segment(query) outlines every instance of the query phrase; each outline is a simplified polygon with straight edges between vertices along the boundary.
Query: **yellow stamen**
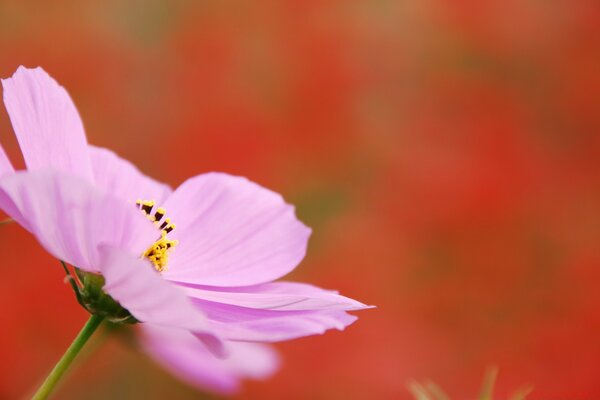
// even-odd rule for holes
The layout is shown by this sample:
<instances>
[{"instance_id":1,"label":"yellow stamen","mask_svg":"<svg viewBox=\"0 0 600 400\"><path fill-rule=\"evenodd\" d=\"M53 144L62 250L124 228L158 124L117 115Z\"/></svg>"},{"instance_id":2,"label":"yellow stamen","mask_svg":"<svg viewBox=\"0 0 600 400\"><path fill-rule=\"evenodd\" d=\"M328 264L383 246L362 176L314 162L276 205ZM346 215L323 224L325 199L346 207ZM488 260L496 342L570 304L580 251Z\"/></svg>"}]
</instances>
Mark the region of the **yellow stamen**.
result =
<instances>
[{"instance_id":1,"label":"yellow stamen","mask_svg":"<svg viewBox=\"0 0 600 400\"><path fill-rule=\"evenodd\" d=\"M148 201L148 200L141 202L141 208L143 212L150 216L151 214L152 208L154 207L155 203L153 200Z\"/></svg>"},{"instance_id":2,"label":"yellow stamen","mask_svg":"<svg viewBox=\"0 0 600 400\"><path fill-rule=\"evenodd\" d=\"M149 259L152 263L157 271L161 272L165 271L167 266L168 260L169 251L178 244L178 240L171 240L167 239L167 233L163 231L160 239L153 244L143 255L143 257Z\"/></svg>"},{"instance_id":3,"label":"yellow stamen","mask_svg":"<svg viewBox=\"0 0 600 400\"><path fill-rule=\"evenodd\" d=\"M167 239L167 234L176 228L171 222L170 218L165 218L161 225L160 221L166 216L166 211L163 207L158 207L153 214L152 211L156 203L152 200L137 200L136 204L141 211L145 214L147 218L153 222L157 228L161 230L161 238L146 250L142 256L142 258L146 258L151 261L157 271L162 272L166 270L169 251L178 244L178 240L173 240Z\"/></svg>"},{"instance_id":4,"label":"yellow stamen","mask_svg":"<svg viewBox=\"0 0 600 400\"><path fill-rule=\"evenodd\" d=\"M166 210L164 208L160 207L155 211L154 216L156 221L160 221L164 216L166 214Z\"/></svg>"}]
</instances>

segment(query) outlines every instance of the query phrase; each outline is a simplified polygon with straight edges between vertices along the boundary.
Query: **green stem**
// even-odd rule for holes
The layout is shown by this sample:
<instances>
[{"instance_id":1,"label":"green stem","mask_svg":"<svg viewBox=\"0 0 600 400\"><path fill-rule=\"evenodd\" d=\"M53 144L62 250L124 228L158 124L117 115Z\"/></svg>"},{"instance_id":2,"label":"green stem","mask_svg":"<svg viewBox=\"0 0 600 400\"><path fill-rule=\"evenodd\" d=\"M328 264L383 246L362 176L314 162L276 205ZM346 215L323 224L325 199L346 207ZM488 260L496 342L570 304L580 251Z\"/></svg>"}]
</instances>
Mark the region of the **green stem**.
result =
<instances>
[{"instance_id":1,"label":"green stem","mask_svg":"<svg viewBox=\"0 0 600 400\"><path fill-rule=\"evenodd\" d=\"M97 315L91 315L86 323L57 364L32 398L32 400L38 400L47 399L80 351L91 336L105 318Z\"/></svg>"},{"instance_id":2,"label":"green stem","mask_svg":"<svg viewBox=\"0 0 600 400\"><path fill-rule=\"evenodd\" d=\"M15 222L12 218L9 218L5 219L1 221L0 222L0 226L8 224Z\"/></svg>"}]
</instances>

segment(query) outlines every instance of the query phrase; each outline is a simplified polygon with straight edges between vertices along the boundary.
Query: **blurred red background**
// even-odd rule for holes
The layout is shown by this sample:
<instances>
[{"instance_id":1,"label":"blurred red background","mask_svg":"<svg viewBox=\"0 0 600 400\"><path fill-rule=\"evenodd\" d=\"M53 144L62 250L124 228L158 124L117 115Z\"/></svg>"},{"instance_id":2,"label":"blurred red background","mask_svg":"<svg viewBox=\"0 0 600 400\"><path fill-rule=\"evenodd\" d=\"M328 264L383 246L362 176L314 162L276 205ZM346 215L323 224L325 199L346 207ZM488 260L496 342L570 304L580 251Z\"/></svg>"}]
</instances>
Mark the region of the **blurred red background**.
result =
<instances>
[{"instance_id":1,"label":"blurred red background","mask_svg":"<svg viewBox=\"0 0 600 400\"><path fill-rule=\"evenodd\" d=\"M291 278L335 289L379 308L361 313L359 321L346 330L277 345L284 357L283 369L270 381L248 383L239 398L288 399L409 399L406 383L411 378L434 380L456 399L475 398L487 365L499 366L497 393L501 398L526 383L536 387L530 399L600 398L599 292L600 264L600 3L593 1L312 1L203 2L181 1L0 1L0 6L0 77L9 77L19 65L42 66L69 90L81 113L91 142L113 149L151 175L175 186L192 174L217 170L245 176L279 192L298 207L299 217L314 229L308 256ZM59 264L17 225L1 226L0 312L0 398L17 398L31 392L70 342L87 317L65 284ZM70 375L56 396L63 399L146 398L196 398L196 392L174 380L121 340L98 338L96 350ZM0 139L14 161L20 157L5 110L0 111Z\"/></svg>"}]
</instances>

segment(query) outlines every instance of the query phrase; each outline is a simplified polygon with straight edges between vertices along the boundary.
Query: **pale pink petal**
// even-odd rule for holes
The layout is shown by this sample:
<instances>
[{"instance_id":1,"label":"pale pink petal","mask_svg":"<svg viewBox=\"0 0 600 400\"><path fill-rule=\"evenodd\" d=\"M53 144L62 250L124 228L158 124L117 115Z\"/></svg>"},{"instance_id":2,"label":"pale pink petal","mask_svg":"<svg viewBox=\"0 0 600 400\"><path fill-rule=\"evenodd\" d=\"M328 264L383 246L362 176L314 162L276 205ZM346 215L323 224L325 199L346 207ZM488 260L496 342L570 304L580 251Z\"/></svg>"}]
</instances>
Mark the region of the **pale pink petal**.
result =
<instances>
[{"instance_id":1,"label":"pale pink petal","mask_svg":"<svg viewBox=\"0 0 600 400\"><path fill-rule=\"evenodd\" d=\"M277 354L271 347L259 344L239 342L231 342L227 344L228 354L227 358L218 358L211 354L203 344L196 337L185 331L156 326L151 324L143 324L142 328L141 343L146 352L160 365L179 379L197 388L223 394L232 394L239 390L241 381L246 378L257 379L266 379L278 369L279 361Z\"/></svg>"},{"instance_id":2,"label":"pale pink petal","mask_svg":"<svg viewBox=\"0 0 600 400\"><path fill-rule=\"evenodd\" d=\"M0 144L0 176L1 176L8 173L13 173L14 169L4 150L2 146Z\"/></svg>"},{"instance_id":3,"label":"pale pink petal","mask_svg":"<svg viewBox=\"0 0 600 400\"><path fill-rule=\"evenodd\" d=\"M41 68L29 69L20 66L12 77L2 80L4 91L4 101L28 169L46 169L50 168L74 174L92 181L92 172L83 125L76 108L66 90L62 87Z\"/></svg>"},{"instance_id":4,"label":"pale pink petal","mask_svg":"<svg viewBox=\"0 0 600 400\"><path fill-rule=\"evenodd\" d=\"M107 244L124 249L136 255L142 254L157 237L157 229L132 205L126 203L99 190L89 182L76 176L55 171L20 171L10 175L6 175L0 179L0 208L33 234L49 253L58 258L87 271L98 271L100 260L98 244Z\"/></svg>"},{"instance_id":5,"label":"pale pink petal","mask_svg":"<svg viewBox=\"0 0 600 400\"><path fill-rule=\"evenodd\" d=\"M162 204L172 191L170 187L151 178L140 172L138 168L128 161L120 157L110 150L103 148L89 145L88 149L91 160L95 184L104 189L113 195L133 203L138 199L147 200L155 200L158 204Z\"/></svg>"},{"instance_id":6,"label":"pale pink petal","mask_svg":"<svg viewBox=\"0 0 600 400\"><path fill-rule=\"evenodd\" d=\"M194 298L193 303L204 312L211 321L211 325L216 329L219 334L227 339L234 340L264 342L275 342L293 339L306 336L325 333L329 329L343 330L358 318L343 311L335 310L325 310L281 311L249 308L207 301Z\"/></svg>"},{"instance_id":7,"label":"pale pink petal","mask_svg":"<svg viewBox=\"0 0 600 400\"><path fill-rule=\"evenodd\" d=\"M263 283L279 278L294 269L305 255L310 229L297 220L293 207L285 203L281 196L243 178L220 173L208 173L189 179L177 189L164 205L177 228L170 234L180 242L172 253L170 267L165 277L175 281L218 286L242 286Z\"/></svg>"},{"instance_id":8,"label":"pale pink petal","mask_svg":"<svg viewBox=\"0 0 600 400\"><path fill-rule=\"evenodd\" d=\"M334 291L324 290L313 285L289 282L273 282L270 283L246 287L224 288L206 287L186 285L181 286L188 296L204 300L249 308L283 311L322 310L361 310L369 307L355 300L340 295Z\"/></svg>"},{"instance_id":9,"label":"pale pink petal","mask_svg":"<svg viewBox=\"0 0 600 400\"><path fill-rule=\"evenodd\" d=\"M105 280L104 290L140 321L168 327L187 330L192 332L201 339L217 353L223 353L223 346L220 340L212 334L209 322L199 308L195 307L181 290L169 282L163 279L153 267L150 262L133 256L129 253L107 246L101 246L100 251L102 256L101 265L101 272Z\"/></svg>"}]
</instances>

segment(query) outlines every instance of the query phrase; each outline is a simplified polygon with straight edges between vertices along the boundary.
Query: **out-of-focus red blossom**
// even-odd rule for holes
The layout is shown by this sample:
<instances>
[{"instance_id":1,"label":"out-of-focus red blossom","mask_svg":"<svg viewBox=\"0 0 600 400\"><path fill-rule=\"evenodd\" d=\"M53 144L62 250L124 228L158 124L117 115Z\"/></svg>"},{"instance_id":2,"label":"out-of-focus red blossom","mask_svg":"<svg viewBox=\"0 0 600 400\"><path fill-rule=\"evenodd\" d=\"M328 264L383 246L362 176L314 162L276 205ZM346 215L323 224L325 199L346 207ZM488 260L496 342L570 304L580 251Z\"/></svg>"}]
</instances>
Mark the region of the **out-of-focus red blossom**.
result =
<instances>
[{"instance_id":1,"label":"out-of-focus red blossom","mask_svg":"<svg viewBox=\"0 0 600 400\"><path fill-rule=\"evenodd\" d=\"M600 223L600 74L600 5L595 1L510 2L437 0L428 2L263 1L241 4L159 1L136 6L113 2L64 7L40 2L3 2L0 6L0 75L7 78L18 65L41 65L68 88L83 114L90 142L111 147L160 180L176 184L188 173L216 170L245 175L284 194L314 230L308 257L294 275L379 306L346 332L282 344L284 367L269 383L250 383L240 398L411 398L404 385L411 378L431 378L456 398L474 397L486 366L498 365L497 395L502 398L524 383L536 386L530 399L599 397L600 351L596 336L600 327L598 283ZM0 397L18 397L27 391L59 355L85 318L61 280L61 268L16 226L2 226L0 247L4 260L0 299L3 303ZM194 392L174 382L126 346L112 340L106 352L96 353L61 391L62 398L78 398L97 379L99 397L109 397L142 381L129 396L193 398ZM0 138L14 160L17 153L4 110L0 114Z\"/></svg>"}]
</instances>

